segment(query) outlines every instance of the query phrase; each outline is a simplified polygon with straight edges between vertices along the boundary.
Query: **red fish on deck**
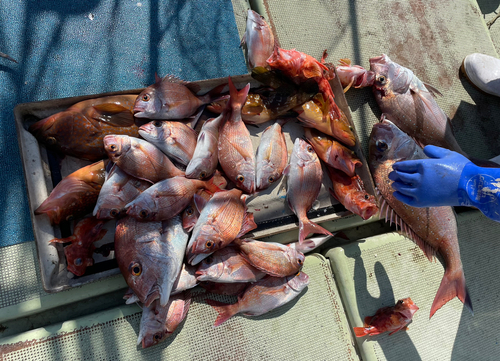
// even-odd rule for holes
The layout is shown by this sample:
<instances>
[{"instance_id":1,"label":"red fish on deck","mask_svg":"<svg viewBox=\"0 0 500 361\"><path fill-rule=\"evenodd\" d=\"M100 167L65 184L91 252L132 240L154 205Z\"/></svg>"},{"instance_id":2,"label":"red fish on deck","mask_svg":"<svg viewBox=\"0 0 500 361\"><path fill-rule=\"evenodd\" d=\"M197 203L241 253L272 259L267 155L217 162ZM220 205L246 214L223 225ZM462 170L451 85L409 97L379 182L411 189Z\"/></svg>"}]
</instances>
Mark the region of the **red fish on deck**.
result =
<instances>
[{"instance_id":1,"label":"red fish on deck","mask_svg":"<svg viewBox=\"0 0 500 361\"><path fill-rule=\"evenodd\" d=\"M381 334L388 331L391 331L389 335L391 335L400 330L404 329L404 330L408 329L407 325L411 322L413 316L419 308L410 298L405 298L398 301L395 306L389 307L384 307L377 310L375 316L367 316L364 321L365 327L354 327L354 332L357 337L370 336Z\"/></svg>"}]
</instances>

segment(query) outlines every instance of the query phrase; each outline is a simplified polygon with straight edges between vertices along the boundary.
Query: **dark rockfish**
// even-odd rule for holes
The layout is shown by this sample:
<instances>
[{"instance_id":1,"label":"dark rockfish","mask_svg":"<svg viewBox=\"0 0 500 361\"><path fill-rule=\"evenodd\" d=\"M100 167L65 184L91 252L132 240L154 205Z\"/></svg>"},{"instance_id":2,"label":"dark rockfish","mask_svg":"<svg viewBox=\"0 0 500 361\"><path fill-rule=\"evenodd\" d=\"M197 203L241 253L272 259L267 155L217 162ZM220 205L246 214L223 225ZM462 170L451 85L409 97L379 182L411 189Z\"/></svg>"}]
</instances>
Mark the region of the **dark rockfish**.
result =
<instances>
[{"instance_id":1,"label":"dark rockfish","mask_svg":"<svg viewBox=\"0 0 500 361\"><path fill-rule=\"evenodd\" d=\"M391 223L394 221L404 234L416 242L431 261L436 252L440 254L444 261L446 269L430 311L431 318L436 311L456 296L472 311L471 300L467 290L460 255L455 215L452 207L441 207L417 208L409 206L395 199L388 175L392 170L392 165L397 161L426 158L421 148L407 135L389 121L384 120L374 125L370 138L369 147L370 154L369 161L372 174L379 192L384 199L380 208L381 215L385 214L386 221L390 218Z\"/></svg>"},{"instance_id":2,"label":"dark rockfish","mask_svg":"<svg viewBox=\"0 0 500 361\"><path fill-rule=\"evenodd\" d=\"M100 161L82 168L72 173L61 180L52 191L49 196L34 212L37 216L46 213L50 220L51 224L58 224L62 221L69 220L82 216L92 211L96 203L100 191L105 179L105 167L108 161Z\"/></svg>"},{"instance_id":3,"label":"dark rockfish","mask_svg":"<svg viewBox=\"0 0 500 361\"><path fill-rule=\"evenodd\" d=\"M141 118L160 119L183 119L192 116L200 106L210 103L216 99L225 85L218 86L210 92L202 96L195 95L190 88L192 85L173 76L167 76L163 78L156 76L156 80L154 84L148 87L143 91L138 96L133 109L135 113L135 117Z\"/></svg>"},{"instance_id":4,"label":"dark rockfish","mask_svg":"<svg viewBox=\"0 0 500 361\"><path fill-rule=\"evenodd\" d=\"M113 134L127 135L137 137L139 128L135 122L132 110L137 95L118 95L86 100L77 103L66 110L50 116L31 125L29 130L39 141L52 150L83 159L94 161L105 158L106 154L103 145L103 139L106 135Z\"/></svg>"}]
</instances>

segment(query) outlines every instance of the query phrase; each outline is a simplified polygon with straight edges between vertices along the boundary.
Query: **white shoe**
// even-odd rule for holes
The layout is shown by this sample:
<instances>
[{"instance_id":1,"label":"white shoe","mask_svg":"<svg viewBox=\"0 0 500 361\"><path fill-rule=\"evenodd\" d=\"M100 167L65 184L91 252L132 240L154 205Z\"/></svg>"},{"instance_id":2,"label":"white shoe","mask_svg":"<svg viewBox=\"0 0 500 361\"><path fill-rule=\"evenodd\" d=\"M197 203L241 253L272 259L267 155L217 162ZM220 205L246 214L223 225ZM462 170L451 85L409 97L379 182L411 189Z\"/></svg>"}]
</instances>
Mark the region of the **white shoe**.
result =
<instances>
[{"instance_id":1,"label":"white shoe","mask_svg":"<svg viewBox=\"0 0 500 361\"><path fill-rule=\"evenodd\" d=\"M500 96L500 59L480 53L474 53L465 57L461 66L462 71L471 83L484 92L494 95Z\"/></svg>"}]
</instances>

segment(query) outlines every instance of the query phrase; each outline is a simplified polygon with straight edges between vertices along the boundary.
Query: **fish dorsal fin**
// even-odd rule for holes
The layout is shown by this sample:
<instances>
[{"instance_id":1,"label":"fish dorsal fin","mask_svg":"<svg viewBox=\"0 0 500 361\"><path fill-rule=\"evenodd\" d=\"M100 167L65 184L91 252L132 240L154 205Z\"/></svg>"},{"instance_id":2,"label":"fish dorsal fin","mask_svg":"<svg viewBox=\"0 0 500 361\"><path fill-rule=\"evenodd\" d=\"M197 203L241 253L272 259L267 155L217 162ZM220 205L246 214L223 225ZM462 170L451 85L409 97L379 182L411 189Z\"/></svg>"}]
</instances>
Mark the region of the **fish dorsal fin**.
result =
<instances>
[{"instance_id":1,"label":"fish dorsal fin","mask_svg":"<svg viewBox=\"0 0 500 361\"><path fill-rule=\"evenodd\" d=\"M160 83L162 79L161 80L161 76L160 78L156 72L155 73L155 84L156 84Z\"/></svg>"},{"instance_id":2,"label":"fish dorsal fin","mask_svg":"<svg viewBox=\"0 0 500 361\"><path fill-rule=\"evenodd\" d=\"M134 125L134 117L132 112L127 108L121 105L113 103L105 103L103 104L94 105L91 114L92 118L113 126L120 127L128 127Z\"/></svg>"},{"instance_id":3,"label":"fish dorsal fin","mask_svg":"<svg viewBox=\"0 0 500 361\"><path fill-rule=\"evenodd\" d=\"M201 87L197 84L189 82L183 81L181 81L183 85L185 85L189 90L195 94L197 94L201 89Z\"/></svg>"},{"instance_id":4,"label":"fish dorsal fin","mask_svg":"<svg viewBox=\"0 0 500 361\"><path fill-rule=\"evenodd\" d=\"M350 59L346 58L342 58L339 60L339 64L342 66L351 66L352 63Z\"/></svg>"},{"instance_id":5,"label":"fish dorsal fin","mask_svg":"<svg viewBox=\"0 0 500 361\"><path fill-rule=\"evenodd\" d=\"M390 206L377 188L378 197L382 200L381 205L379 209L379 216L380 218L384 217L386 222L389 222L392 227L393 222L396 227L396 231L404 235L413 241L424 253L430 262L436 256L437 250L432 247L413 231L397 214Z\"/></svg>"},{"instance_id":6,"label":"fish dorsal fin","mask_svg":"<svg viewBox=\"0 0 500 361\"><path fill-rule=\"evenodd\" d=\"M434 97L437 97L437 95L442 96L444 95L437 89L431 85L427 83L423 82L423 83L425 86Z\"/></svg>"},{"instance_id":7,"label":"fish dorsal fin","mask_svg":"<svg viewBox=\"0 0 500 361\"><path fill-rule=\"evenodd\" d=\"M162 78L161 81L165 81L173 83L186 83L186 82L182 80L178 77L174 75L170 74L168 74Z\"/></svg>"}]
</instances>

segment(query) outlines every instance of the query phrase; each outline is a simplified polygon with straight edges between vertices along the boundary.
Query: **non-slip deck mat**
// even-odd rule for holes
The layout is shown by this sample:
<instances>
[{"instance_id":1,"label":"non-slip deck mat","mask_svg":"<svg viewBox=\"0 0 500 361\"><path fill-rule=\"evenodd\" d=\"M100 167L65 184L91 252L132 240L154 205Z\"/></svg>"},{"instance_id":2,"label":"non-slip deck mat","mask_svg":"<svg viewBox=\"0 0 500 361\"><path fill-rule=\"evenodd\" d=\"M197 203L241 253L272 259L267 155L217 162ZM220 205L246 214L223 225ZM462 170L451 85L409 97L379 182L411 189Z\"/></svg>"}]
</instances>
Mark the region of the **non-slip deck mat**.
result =
<instances>
[{"instance_id":1,"label":"non-slip deck mat","mask_svg":"<svg viewBox=\"0 0 500 361\"><path fill-rule=\"evenodd\" d=\"M319 255L311 255L306 258L303 270L310 278L310 284L301 295L290 303L259 317L248 318L241 316L235 316L217 328L212 327L218 313L204 302L205 295L196 295L184 323L172 338L156 346L144 350L136 345L141 313L137 306L122 307L60 324L28 332L12 337L0 339L0 360L39 360L43 359L64 360L150 360L154 359L185 360L358 360L338 291L327 260ZM210 298L228 302L229 298L210 294Z\"/></svg>"},{"instance_id":2,"label":"non-slip deck mat","mask_svg":"<svg viewBox=\"0 0 500 361\"><path fill-rule=\"evenodd\" d=\"M399 298L410 297L419 307L407 332L399 332L391 336L387 333L370 339L364 338L356 339L364 360L498 360L498 338L494 329L499 322L498 301L500 294L500 266L498 262L500 255L500 224L490 220L476 210L457 215L461 256L466 279L474 310L473 316L456 297L446 304L429 320L430 308L444 271L440 262L430 262L413 242L395 233L366 238L340 248L333 248L326 255L331 261L351 326L362 326L364 317L373 315L381 307L393 305Z\"/></svg>"},{"instance_id":3,"label":"non-slip deck mat","mask_svg":"<svg viewBox=\"0 0 500 361\"><path fill-rule=\"evenodd\" d=\"M239 47L240 39L234 18L231 0L211 1L182 1L168 0L144 1L80 0L65 2L43 0L26 2L7 1L0 6L0 52L6 53L17 60L18 65L0 57L0 190L0 202L3 210L0 217L0 247L33 240L27 198L12 111L17 103L138 88L152 84L155 72L161 75L172 74L186 80L198 80L247 73L242 51Z\"/></svg>"},{"instance_id":4,"label":"non-slip deck mat","mask_svg":"<svg viewBox=\"0 0 500 361\"><path fill-rule=\"evenodd\" d=\"M349 58L356 64L369 68L369 58L385 53L394 61L409 68L422 80L436 87L444 95L436 100L450 118L458 141L464 151L478 158L489 158L500 154L500 102L497 98L481 94L464 79L459 78L459 68L465 56L476 51L492 55L496 53L475 0L456 0L434 1L355 0L351 1L333 0L321 0L304 2L299 0L263 0L270 22L283 48L296 48L319 59L326 48L330 54L326 61L337 63L340 58ZM373 124L380 118L381 113L369 89L352 89L345 93L359 136L366 152L368 138Z\"/></svg>"}]
</instances>

